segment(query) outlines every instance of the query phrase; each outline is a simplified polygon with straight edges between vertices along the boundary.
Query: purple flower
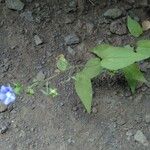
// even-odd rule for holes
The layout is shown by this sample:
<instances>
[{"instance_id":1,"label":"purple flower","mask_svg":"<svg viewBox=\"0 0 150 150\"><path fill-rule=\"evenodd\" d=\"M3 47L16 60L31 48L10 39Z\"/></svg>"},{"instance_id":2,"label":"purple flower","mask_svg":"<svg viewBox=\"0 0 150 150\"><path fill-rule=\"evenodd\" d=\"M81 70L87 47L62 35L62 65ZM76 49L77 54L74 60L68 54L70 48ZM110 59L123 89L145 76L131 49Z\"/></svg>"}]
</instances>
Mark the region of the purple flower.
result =
<instances>
[{"instance_id":1,"label":"purple flower","mask_svg":"<svg viewBox=\"0 0 150 150\"><path fill-rule=\"evenodd\" d=\"M5 103L3 104L8 105L13 102L14 102L16 98L15 94L13 90L10 86L1 86L0 91L0 102Z\"/></svg>"}]
</instances>

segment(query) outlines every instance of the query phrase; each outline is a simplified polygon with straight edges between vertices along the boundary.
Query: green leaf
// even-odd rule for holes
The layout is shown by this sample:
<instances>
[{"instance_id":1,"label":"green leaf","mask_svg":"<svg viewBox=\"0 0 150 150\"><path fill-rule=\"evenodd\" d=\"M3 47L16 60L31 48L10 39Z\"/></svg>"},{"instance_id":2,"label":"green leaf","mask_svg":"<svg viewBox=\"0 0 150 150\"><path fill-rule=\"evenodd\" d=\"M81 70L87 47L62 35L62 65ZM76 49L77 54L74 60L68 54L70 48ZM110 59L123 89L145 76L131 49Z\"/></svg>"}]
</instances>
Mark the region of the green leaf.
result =
<instances>
[{"instance_id":1,"label":"green leaf","mask_svg":"<svg viewBox=\"0 0 150 150\"><path fill-rule=\"evenodd\" d=\"M126 79L131 89L132 93L134 93L137 85L138 81L143 82L147 82L139 68L137 64L136 65L135 63L125 68L123 68L123 71Z\"/></svg>"},{"instance_id":2,"label":"green leaf","mask_svg":"<svg viewBox=\"0 0 150 150\"><path fill-rule=\"evenodd\" d=\"M137 53L142 53L140 54L146 55L150 57L150 40L141 40L137 42L137 50L136 48Z\"/></svg>"},{"instance_id":3,"label":"green leaf","mask_svg":"<svg viewBox=\"0 0 150 150\"><path fill-rule=\"evenodd\" d=\"M76 76L75 85L75 89L82 102L86 109L89 114L91 112L92 98L92 87L91 80L82 73L78 73Z\"/></svg>"},{"instance_id":4,"label":"green leaf","mask_svg":"<svg viewBox=\"0 0 150 150\"><path fill-rule=\"evenodd\" d=\"M100 45L99 45L92 49L92 52L96 54L98 57L103 58L103 51L104 51L110 47L112 47L110 45L106 44L102 44Z\"/></svg>"},{"instance_id":5,"label":"green leaf","mask_svg":"<svg viewBox=\"0 0 150 150\"><path fill-rule=\"evenodd\" d=\"M30 87L28 87L26 91L28 93L26 94L33 95L35 94L34 89L33 89Z\"/></svg>"},{"instance_id":6,"label":"green leaf","mask_svg":"<svg viewBox=\"0 0 150 150\"><path fill-rule=\"evenodd\" d=\"M21 93L22 89L22 85L19 83L15 83L14 86L14 92L18 95Z\"/></svg>"},{"instance_id":7,"label":"green leaf","mask_svg":"<svg viewBox=\"0 0 150 150\"><path fill-rule=\"evenodd\" d=\"M101 63L100 64L100 59L98 58L92 58L89 60L88 61L85 66L85 67L82 71L83 74L86 74L84 75L91 79L92 78L97 77L95 76L99 75L102 70Z\"/></svg>"},{"instance_id":8,"label":"green leaf","mask_svg":"<svg viewBox=\"0 0 150 150\"><path fill-rule=\"evenodd\" d=\"M121 69L130 65L134 63L135 62L140 61L147 58L147 56L133 52L130 47L128 50L128 48L118 47L110 47L101 52L101 54L103 57L102 61L101 62L101 66L107 69L112 70L116 70Z\"/></svg>"},{"instance_id":9,"label":"green leaf","mask_svg":"<svg viewBox=\"0 0 150 150\"><path fill-rule=\"evenodd\" d=\"M60 55L58 60L57 63L57 67L60 71L64 71L68 69L69 64L67 60L65 59L64 55Z\"/></svg>"},{"instance_id":10,"label":"green leaf","mask_svg":"<svg viewBox=\"0 0 150 150\"><path fill-rule=\"evenodd\" d=\"M127 21L127 25L130 32L134 37L139 37L143 32L142 28L138 22L134 20L129 16L128 15Z\"/></svg>"}]
</instances>

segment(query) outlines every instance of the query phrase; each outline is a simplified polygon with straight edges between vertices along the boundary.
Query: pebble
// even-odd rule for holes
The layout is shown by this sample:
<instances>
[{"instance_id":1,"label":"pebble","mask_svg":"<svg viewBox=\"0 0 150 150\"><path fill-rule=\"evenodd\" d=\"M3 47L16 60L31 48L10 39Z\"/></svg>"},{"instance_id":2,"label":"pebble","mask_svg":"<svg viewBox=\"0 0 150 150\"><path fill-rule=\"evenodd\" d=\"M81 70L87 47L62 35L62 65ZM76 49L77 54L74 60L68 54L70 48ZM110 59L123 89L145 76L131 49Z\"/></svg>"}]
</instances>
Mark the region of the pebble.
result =
<instances>
[{"instance_id":1,"label":"pebble","mask_svg":"<svg viewBox=\"0 0 150 150\"><path fill-rule=\"evenodd\" d=\"M28 11L24 12L20 15L21 17L26 19L27 21L32 22L33 22L34 18L33 20L32 12L31 11Z\"/></svg>"},{"instance_id":2,"label":"pebble","mask_svg":"<svg viewBox=\"0 0 150 150\"><path fill-rule=\"evenodd\" d=\"M93 107L92 109L92 113L96 114L98 111L96 107Z\"/></svg>"},{"instance_id":3,"label":"pebble","mask_svg":"<svg viewBox=\"0 0 150 150\"><path fill-rule=\"evenodd\" d=\"M119 18L122 14L122 10L121 10L118 8L112 8L114 9L109 9L103 14L104 16L105 17L114 19Z\"/></svg>"},{"instance_id":4,"label":"pebble","mask_svg":"<svg viewBox=\"0 0 150 150\"><path fill-rule=\"evenodd\" d=\"M133 135L131 131L128 131L126 132L127 140L130 141L132 135Z\"/></svg>"},{"instance_id":5,"label":"pebble","mask_svg":"<svg viewBox=\"0 0 150 150\"><path fill-rule=\"evenodd\" d=\"M94 24L90 22L88 23L86 23L86 28L88 33L91 34L93 33L94 29Z\"/></svg>"},{"instance_id":6,"label":"pebble","mask_svg":"<svg viewBox=\"0 0 150 150\"><path fill-rule=\"evenodd\" d=\"M67 49L69 53L73 56L75 55L75 53L74 49L69 46L68 45Z\"/></svg>"},{"instance_id":7,"label":"pebble","mask_svg":"<svg viewBox=\"0 0 150 150\"><path fill-rule=\"evenodd\" d=\"M9 123L1 123L0 126L0 134L2 134L6 133L9 128Z\"/></svg>"},{"instance_id":8,"label":"pebble","mask_svg":"<svg viewBox=\"0 0 150 150\"><path fill-rule=\"evenodd\" d=\"M36 78L35 79L36 81L40 81L44 80L46 76L45 75L43 71L39 71L37 74Z\"/></svg>"},{"instance_id":9,"label":"pebble","mask_svg":"<svg viewBox=\"0 0 150 150\"><path fill-rule=\"evenodd\" d=\"M149 144L146 137L145 136L141 130L138 130L134 136L134 140L144 145L144 146L148 146Z\"/></svg>"},{"instance_id":10,"label":"pebble","mask_svg":"<svg viewBox=\"0 0 150 150\"><path fill-rule=\"evenodd\" d=\"M35 35L34 38L35 43L37 46L42 44L43 42L43 40L37 35Z\"/></svg>"},{"instance_id":11,"label":"pebble","mask_svg":"<svg viewBox=\"0 0 150 150\"><path fill-rule=\"evenodd\" d=\"M71 0L68 5L67 9L66 10L67 13L74 12L77 10L77 1L75 0Z\"/></svg>"},{"instance_id":12,"label":"pebble","mask_svg":"<svg viewBox=\"0 0 150 150\"><path fill-rule=\"evenodd\" d=\"M146 123L150 123L150 114L146 114L145 119Z\"/></svg>"},{"instance_id":13,"label":"pebble","mask_svg":"<svg viewBox=\"0 0 150 150\"><path fill-rule=\"evenodd\" d=\"M7 106L4 104L0 102L0 113L6 111L7 110Z\"/></svg>"},{"instance_id":14,"label":"pebble","mask_svg":"<svg viewBox=\"0 0 150 150\"><path fill-rule=\"evenodd\" d=\"M67 140L68 144L74 144L76 142L71 138L70 138Z\"/></svg>"},{"instance_id":15,"label":"pebble","mask_svg":"<svg viewBox=\"0 0 150 150\"><path fill-rule=\"evenodd\" d=\"M74 19L72 18L67 18L69 17L65 18L65 22L66 24L70 24L74 22Z\"/></svg>"},{"instance_id":16,"label":"pebble","mask_svg":"<svg viewBox=\"0 0 150 150\"><path fill-rule=\"evenodd\" d=\"M122 118L124 117L119 116L117 119L117 124L119 125L123 125L127 122Z\"/></svg>"},{"instance_id":17,"label":"pebble","mask_svg":"<svg viewBox=\"0 0 150 150\"><path fill-rule=\"evenodd\" d=\"M110 25L110 31L115 34L120 35L128 34L127 33L127 28L125 24L121 22L123 21L120 20L119 20L112 22Z\"/></svg>"},{"instance_id":18,"label":"pebble","mask_svg":"<svg viewBox=\"0 0 150 150\"><path fill-rule=\"evenodd\" d=\"M22 1L18 0L6 0L6 6L10 9L19 11L23 9L24 7L24 3Z\"/></svg>"},{"instance_id":19,"label":"pebble","mask_svg":"<svg viewBox=\"0 0 150 150\"><path fill-rule=\"evenodd\" d=\"M75 33L71 34L65 37L65 41L66 45L71 45L78 44L80 41L79 37L75 34L73 34Z\"/></svg>"},{"instance_id":20,"label":"pebble","mask_svg":"<svg viewBox=\"0 0 150 150\"><path fill-rule=\"evenodd\" d=\"M78 107L76 106L72 108L73 111L77 111L78 109Z\"/></svg>"},{"instance_id":21,"label":"pebble","mask_svg":"<svg viewBox=\"0 0 150 150\"><path fill-rule=\"evenodd\" d=\"M26 0L26 2L30 3L34 0Z\"/></svg>"}]
</instances>

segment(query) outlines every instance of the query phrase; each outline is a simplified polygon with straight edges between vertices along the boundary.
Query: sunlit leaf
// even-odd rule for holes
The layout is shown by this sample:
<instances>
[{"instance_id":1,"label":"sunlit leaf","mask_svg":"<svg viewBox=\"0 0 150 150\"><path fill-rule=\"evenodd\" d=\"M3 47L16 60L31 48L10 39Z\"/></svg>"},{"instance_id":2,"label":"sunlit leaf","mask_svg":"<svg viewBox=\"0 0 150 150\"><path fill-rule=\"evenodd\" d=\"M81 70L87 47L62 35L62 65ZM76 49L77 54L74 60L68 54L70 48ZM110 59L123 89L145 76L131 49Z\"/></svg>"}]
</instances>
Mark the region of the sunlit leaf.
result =
<instances>
[{"instance_id":1,"label":"sunlit leaf","mask_svg":"<svg viewBox=\"0 0 150 150\"><path fill-rule=\"evenodd\" d=\"M91 81L87 76L86 78L85 74L79 73L76 75L75 85L75 89L82 102L86 109L89 114L91 112L92 98L92 86Z\"/></svg>"},{"instance_id":2,"label":"sunlit leaf","mask_svg":"<svg viewBox=\"0 0 150 150\"><path fill-rule=\"evenodd\" d=\"M148 55L146 56L150 57L150 40L141 40L137 42L137 47L136 51L139 53L140 53L144 55Z\"/></svg>"},{"instance_id":3,"label":"sunlit leaf","mask_svg":"<svg viewBox=\"0 0 150 150\"><path fill-rule=\"evenodd\" d=\"M84 75L91 79L92 78L93 78L100 74L102 70L101 63L100 64L100 59L98 58L92 58L89 60L88 61L85 66L83 70L82 71L83 74L86 74Z\"/></svg>"},{"instance_id":4,"label":"sunlit leaf","mask_svg":"<svg viewBox=\"0 0 150 150\"><path fill-rule=\"evenodd\" d=\"M131 89L132 93L134 93L137 85L138 81L142 82L146 82L146 80L143 75L143 74L140 70L137 64L133 64L125 68L123 68L123 71L126 79Z\"/></svg>"},{"instance_id":5,"label":"sunlit leaf","mask_svg":"<svg viewBox=\"0 0 150 150\"><path fill-rule=\"evenodd\" d=\"M15 83L14 86L14 92L18 95L21 93L22 89L22 85L19 83Z\"/></svg>"},{"instance_id":6,"label":"sunlit leaf","mask_svg":"<svg viewBox=\"0 0 150 150\"><path fill-rule=\"evenodd\" d=\"M139 37L143 32L142 28L139 23L135 20L134 20L129 16L128 15L127 21L127 25L130 32L134 37Z\"/></svg>"},{"instance_id":7,"label":"sunlit leaf","mask_svg":"<svg viewBox=\"0 0 150 150\"><path fill-rule=\"evenodd\" d=\"M64 71L68 69L69 65L68 61L65 59L64 55L60 55L58 60L57 63L57 67L60 71Z\"/></svg>"},{"instance_id":8,"label":"sunlit leaf","mask_svg":"<svg viewBox=\"0 0 150 150\"><path fill-rule=\"evenodd\" d=\"M101 52L101 54L103 57L103 58L101 62L101 66L107 69L112 70L116 70L121 69L130 65L134 63L135 62L140 61L147 58L147 56L141 54L135 53L135 52L130 49L132 48L127 49L129 48L117 47L110 47Z\"/></svg>"}]
</instances>

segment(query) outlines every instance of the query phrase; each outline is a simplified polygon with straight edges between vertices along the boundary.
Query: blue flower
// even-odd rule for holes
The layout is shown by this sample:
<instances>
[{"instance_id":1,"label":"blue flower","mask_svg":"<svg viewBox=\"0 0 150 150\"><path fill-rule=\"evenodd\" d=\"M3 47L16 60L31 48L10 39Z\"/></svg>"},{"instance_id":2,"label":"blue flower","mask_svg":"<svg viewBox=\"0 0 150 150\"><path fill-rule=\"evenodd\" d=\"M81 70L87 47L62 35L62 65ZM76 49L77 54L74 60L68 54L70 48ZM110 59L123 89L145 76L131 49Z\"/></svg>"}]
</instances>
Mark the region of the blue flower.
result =
<instances>
[{"instance_id":1,"label":"blue flower","mask_svg":"<svg viewBox=\"0 0 150 150\"><path fill-rule=\"evenodd\" d=\"M10 86L1 86L0 91L0 102L5 103L3 104L8 105L13 102L14 102L16 98L15 94L13 90Z\"/></svg>"}]
</instances>

